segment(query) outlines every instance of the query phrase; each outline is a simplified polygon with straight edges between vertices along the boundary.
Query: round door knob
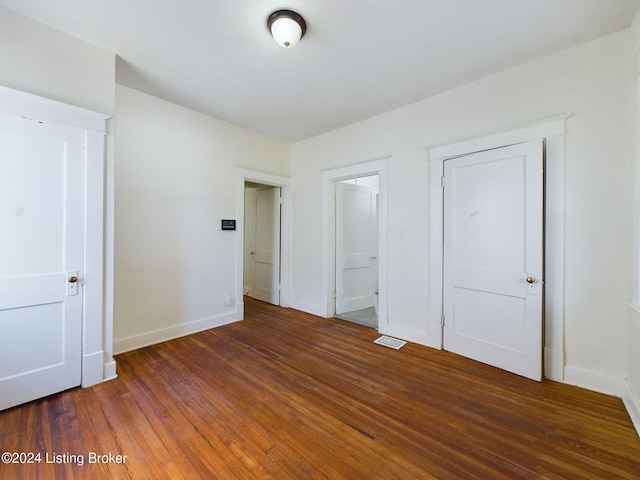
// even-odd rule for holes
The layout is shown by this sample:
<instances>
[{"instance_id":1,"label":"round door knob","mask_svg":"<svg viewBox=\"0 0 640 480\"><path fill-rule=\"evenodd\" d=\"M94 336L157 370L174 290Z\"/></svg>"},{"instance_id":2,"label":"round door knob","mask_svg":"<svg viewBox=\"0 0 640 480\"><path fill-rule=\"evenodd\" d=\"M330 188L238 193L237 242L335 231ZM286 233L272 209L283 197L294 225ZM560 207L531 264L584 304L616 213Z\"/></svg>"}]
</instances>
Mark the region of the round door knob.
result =
<instances>
[{"instance_id":1,"label":"round door knob","mask_svg":"<svg viewBox=\"0 0 640 480\"><path fill-rule=\"evenodd\" d=\"M78 280L77 276L70 276L68 280L69 283L76 283Z\"/></svg>"},{"instance_id":2,"label":"round door knob","mask_svg":"<svg viewBox=\"0 0 640 480\"><path fill-rule=\"evenodd\" d=\"M530 284L533 284L535 282L535 278L530 276L526 278L526 282Z\"/></svg>"}]
</instances>

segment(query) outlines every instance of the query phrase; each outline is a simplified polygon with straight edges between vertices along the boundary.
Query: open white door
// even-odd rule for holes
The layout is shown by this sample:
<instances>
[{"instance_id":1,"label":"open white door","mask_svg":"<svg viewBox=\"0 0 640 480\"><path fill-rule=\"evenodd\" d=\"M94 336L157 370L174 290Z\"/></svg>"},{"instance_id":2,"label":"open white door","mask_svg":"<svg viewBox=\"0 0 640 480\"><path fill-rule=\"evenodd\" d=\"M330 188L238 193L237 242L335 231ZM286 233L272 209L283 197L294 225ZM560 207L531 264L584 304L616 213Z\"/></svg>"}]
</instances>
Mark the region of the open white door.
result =
<instances>
[{"instance_id":1,"label":"open white door","mask_svg":"<svg viewBox=\"0 0 640 480\"><path fill-rule=\"evenodd\" d=\"M256 193L256 204L255 217L256 221L255 232L255 248L251 253L255 266L255 280L249 295L254 298L276 305L280 305L280 187L275 187L266 189L259 189Z\"/></svg>"},{"instance_id":2,"label":"open white door","mask_svg":"<svg viewBox=\"0 0 640 480\"><path fill-rule=\"evenodd\" d=\"M83 132L76 129L2 113L0 117L0 410L80 385L81 379L81 335L83 291L81 278L83 274L83 234L85 161Z\"/></svg>"},{"instance_id":3,"label":"open white door","mask_svg":"<svg viewBox=\"0 0 640 480\"><path fill-rule=\"evenodd\" d=\"M336 315L375 306L375 299L377 275L378 222L377 217L377 189L371 186L337 182L336 187Z\"/></svg>"},{"instance_id":4,"label":"open white door","mask_svg":"<svg viewBox=\"0 0 640 480\"><path fill-rule=\"evenodd\" d=\"M445 161L444 216L444 345L445 349L538 381L542 375L543 240L543 145L540 140L473 154Z\"/></svg>"}]
</instances>

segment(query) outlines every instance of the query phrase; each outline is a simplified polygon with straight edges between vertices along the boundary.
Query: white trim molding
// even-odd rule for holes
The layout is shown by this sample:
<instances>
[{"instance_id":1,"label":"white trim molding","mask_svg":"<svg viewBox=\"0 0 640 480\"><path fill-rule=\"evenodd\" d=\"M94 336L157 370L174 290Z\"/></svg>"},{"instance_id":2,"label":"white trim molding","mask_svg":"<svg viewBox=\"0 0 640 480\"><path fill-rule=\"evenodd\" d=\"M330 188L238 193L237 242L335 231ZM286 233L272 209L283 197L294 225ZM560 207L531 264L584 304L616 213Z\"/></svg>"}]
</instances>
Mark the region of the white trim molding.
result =
<instances>
[{"instance_id":1,"label":"white trim molding","mask_svg":"<svg viewBox=\"0 0 640 480\"><path fill-rule=\"evenodd\" d=\"M244 288L243 282L244 274L244 238L245 182L249 181L281 188L281 222L280 287L280 306L289 308L291 304L290 269L291 192L290 194L291 178L241 167L236 167L236 236L235 259L235 292L236 320L242 320L244 316L244 304L243 300Z\"/></svg>"},{"instance_id":2,"label":"white trim molding","mask_svg":"<svg viewBox=\"0 0 640 480\"><path fill-rule=\"evenodd\" d=\"M430 285L429 298L430 312L429 335L426 344L439 349L443 348L443 329L441 325L443 286L443 194L441 182L445 160L472 153L540 139L545 140L546 173L545 178L546 205L545 214L545 308L544 377L563 382L564 376L564 188L564 176L566 121L569 116L565 114L544 119L502 132L440 146L429 147L430 177L429 183L430 195L430 224L431 230L429 244L430 266Z\"/></svg>"},{"instance_id":3,"label":"white trim molding","mask_svg":"<svg viewBox=\"0 0 640 480\"><path fill-rule=\"evenodd\" d=\"M320 310L321 316L330 317L335 314L335 302L332 294L335 290L335 182L342 180L372 175L378 175L379 180L378 229L378 286L379 293L378 302L378 332L388 334L388 270L387 265L388 259L387 244L388 206L387 202L388 168L389 157L383 157L368 161L321 171L322 191L322 256L325 260L322 266L322 285L324 285ZM314 308L309 311L318 311Z\"/></svg>"},{"instance_id":4,"label":"white trim molding","mask_svg":"<svg viewBox=\"0 0 640 480\"><path fill-rule=\"evenodd\" d=\"M584 388L609 395L618 397L622 397L624 383L626 383L623 375L612 375L572 366L566 366L564 370L564 383Z\"/></svg>"},{"instance_id":5,"label":"white trim molding","mask_svg":"<svg viewBox=\"0 0 640 480\"><path fill-rule=\"evenodd\" d=\"M124 338L114 340L114 354L119 354L156 344L217 327L236 322L235 313L233 312L223 314L193 321L186 323L156 330Z\"/></svg>"},{"instance_id":6,"label":"white trim molding","mask_svg":"<svg viewBox=\"0 0 640 480\"><path fill-rule=\"evenodd\" d=\"M87 387L103 382L105 374L108 370L112 378L115 374L115 363L112 357L112 338L109 334L112 330L113 321L111 305L106 304L107 298L104 291L110 291L113 280L110 263L113 259L112 255L105 254L105 240L109 243L113 232L113 218L105 216L105 197L112 198L112 183L107 184L105 189L105 140L108 115L92 111L5 87L0 85L0 111L33 119L55 123L78 129L84 132L86 173L85 182L84 255L84 272L85 284L83 288L82 357L81 386Z\"/></svg>"},{"instance_id":7,"label":"white trim molding","mask_svg":"<svg viewBox=\"0 0 640 480\"><path fill-rule=\"evenodd\" d=\"M104 199L105 204L104 209L104 229L104 276L105 280L104 291L104 312L105 320L103 346L104 344L104 354L103 381L108 381L117 378L116 363L113 359L113 341L114 333L113 329L114 307L115 245L114 231L115 219L115 160L114 123L113 119L108 119L106 123L107 130L105 147L106 151L104 173L105 177L104 186L105 190Z\"/></svg>"},{"instance_id":8,"label":"white trim molding","mask_svg":"<svg viewBox=\"0 0 640 480\"><path fill-rule=\"evenodd\" d=\"M0 103L2 110L21 115L26 115L30 118L49 121L99 133L105 135L105 122L110 116L43 97L5 87L0 85Z\"/></svg>"},{"instance_id":9,"label":"white trim molding","mask_svg":"<svg viewBox=\"0 0 640 480\"><path fill-rule=\"evenodd\" d=\"M634 426L639 436L640 434L640 392L635 391L630 382L624 380L622 390L622 400Z\"/></svg>"},{"instance_id":10,"label":"white trim molding","mask_svg":"<svg viewBox=\"0 0 640 480\"><path fill-rule=\"evenodd\" d=\"M431 161L443 160L481 151L498 148L509 145L526 142L534 140L563 136L566 134L566 120L570 117L569 113L540 120L502 132L479 137L441 146L434 146L429 149Z\"/></svg>"}]
</instances>

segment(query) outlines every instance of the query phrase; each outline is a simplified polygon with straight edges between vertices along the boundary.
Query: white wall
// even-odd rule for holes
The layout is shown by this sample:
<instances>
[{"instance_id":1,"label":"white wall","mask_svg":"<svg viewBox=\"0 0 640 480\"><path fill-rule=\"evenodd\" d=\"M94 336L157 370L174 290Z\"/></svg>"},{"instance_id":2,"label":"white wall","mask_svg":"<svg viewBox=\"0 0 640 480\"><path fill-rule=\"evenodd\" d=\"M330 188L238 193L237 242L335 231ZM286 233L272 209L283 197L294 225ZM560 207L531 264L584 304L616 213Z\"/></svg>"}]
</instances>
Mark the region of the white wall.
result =
<instances>
[{"instance_id":1,"label":"white wall","mask_svg":"<svg viewBox=\"0 0 640 480\"><path fill-rule=\"evenodd\" d=\"M236 210L236 166L282 175L289 174L288 146L246 130L119 85L116 90L116 148L117 156L115 181L116 203L114 350L120 352L229 322L235 320L235 306L225 306L225 296L235 290L235 236L241 232L220 231L220 219L234 219Z\"/></svg>"},{"instance_id":2,"label":"white wall","mask_svg":"<svg viewBox=\"0 0 640 480\"><path fill-rule=\"evenodd\" d=\"M631 253L629 225L632 163L633 82L630 33L624 30L597 40L486 78L351 126L292 145L291 164L293 181L292 296L296 305L308 305L313 313L324 314L322 273L327 261L304 252L322 250L320 172L326 169L389 156L388 185L388 214L390 235L388 239L388 314L395 331L404 331L414 340L428 335L429 308L427 304L429 261L428 174L427 147L502 131L543 118L568 113L566 146L565 275L565 330L566 364L570 371L583 373L582 378L597 383L600 376L616 380L626 372L627 304L630 297Z\"/></svg>"},{"instance_id":3,"label":"white wall","mask_svg":"<svg viewBox=\"0 0 640 480\"><path fill-rule=\"evenodd\" d=\"M102 113L109 114L114 113L115 97L115 54L94 46L0 6L0 84L12 88Z\"/></svg>"}]
</instances>

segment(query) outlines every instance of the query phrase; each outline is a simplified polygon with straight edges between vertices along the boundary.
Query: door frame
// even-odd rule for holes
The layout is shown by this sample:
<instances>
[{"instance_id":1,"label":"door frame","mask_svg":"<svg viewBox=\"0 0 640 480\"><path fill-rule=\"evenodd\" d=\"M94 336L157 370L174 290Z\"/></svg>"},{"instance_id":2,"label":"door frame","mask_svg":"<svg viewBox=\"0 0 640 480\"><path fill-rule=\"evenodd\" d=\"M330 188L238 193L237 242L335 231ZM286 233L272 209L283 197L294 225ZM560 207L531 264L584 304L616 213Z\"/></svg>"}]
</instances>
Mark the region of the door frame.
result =
<instances>
[{"instance_id":1,"label":"door frame","mask_svg":"<svg viewBox=\"0 0 640 480\"><path fill-rule=\"evenodd\" d=\"M268 185L253 183L258 186L252 199L254 214L252 246L247 244L247 231L251 222L245 217L243 223L244 230L243 237L243 259L244 263L243 268L243 294L256 299L279 306L281 293L280 288L281 264L280 260L281 252L281 205L282 191L281 187L275 187ZM265 204L259 199L263 193L273 198L268 198L269 206L269 222L274 229L271 236L270 240L276 240L273 244L273 253L278 256L272 264L277 271L277 278L273 278L276 272L272 269L270 274L271 284L270 295L268 299L263 295L264 291L260 294L256 294L257 288L256 280L257 264L262 262L257 261L259 248L258 239L264 239L262 229L257 227L260 217L259 208ZM252 265L251 292L246 292L247 281L245 268L250 261ZM249 209L246 200L247 185L245 182L245 215ZM277 292L277 300L273 298ZM248 250L252 250L248 257Z\"/></svg>"},{"instance_id":2,"label":"door frame","mask_svg":"<svg viewBox=\"0 0 640 480\"><path fill-rule=\"evenodd\" d=\"M235 266L235 284L234 291L236 320L242 320L244 316L244 303L243 299L244 287L243 283L244 273L244 225L245 193L245 182L252 182L281 188L280 261L280 307L290 307L290 287L290 192L291 178L240 167L236 167L236 211Z\"/></svg>"},{"instance_id":3,"label":"door frame","mask_svg":"<svg viewBox=\"0 0 640 480\"><path fill-rule=\"evenodd\" d=\"M334 282L335 286L333 299L334 315L338 314L338 308L340 292L338 290L338 281L340 277L338 266L340 256L338 251L340 244L345 242L343 234L345 228L344 213L340 215L340 210L346 200L343 189L342 205L339 202L340 194L339 190L341 187L344 189L354 187L365 187L369 193L373 193L374 187L369 185L351 185L342 180L333 182L336 193L335 200L335 216L336 220L335 227L335 254L334 258L335 272ZM379 185L375 189L376 219L376 251L374 256L376 277L378 270L378 255L377 251L379 244L378 238L379 234L377 227L378 221ZM346 180L356 180L368 177L354 177ZM374 290L374 306L375 304L375 296L376 292ZM343 273L343 288L344 286L344 271ZM379 280L376 278L376 285ZM346 313L352 310L345 310ZM342 222L338 221L342 218ZM340 240L342 237L342 242Z\"/></svg>"},{"instance_id":4,"label":"door frame","mask_svg":"<svg viewBox=\"0 0 640 480\"><path fill-rule=\"evenodd\" d=\"M499 133L445 145L429 148L430 176L429 184L430 202L430 237L429 241L430 275L430 287L428 296L430 316L429 331L429 346L443 349L443 328L441 319L443 312L443 226L444 205L441 179L444 172L444 160L481 151L533 140L545 140L545 185L546 205L544 211L545 297L543 309L544 314L543 325L544 330L543 351L544 377L560 381L564 380L564 221L565 214L564 199L565 144L566 122L570 115L560 115Z\"/></svg>"},{"instance_id":5,"label":"door frame","mask_svg":"<svg viewBox=\"0 0 640 480\"><path fill-rule=\"evenodd\" d=\"M373 175L379 176L378 230L378 329L379 333L388 333L388 310L387 305L388 297L387 260L387 185L388 181L387 174L389 156L375 160L327 170L321 172L322 188L322 230L323 234L322 257L324 261L322 267L322 282L326 287L323 291L322 303L325 307L326 317L332 318L335 314L335 286L336 264L335 260L336 250L336 213L335 204L336 182L343 180Z\"/></svg>"},{"instance_id":6,"label":"door frame","mask_svg":"<svg viewBox=\"0 0 640 480\"><path fill-rule=\"evenodd\" d=\"M113 191L110 173L111 166L105 157L105 138L107 134L107 121L110 116L5 87L0 86L0 110L12 114L25 116L36 121L51 122L82 130L85 138L85 177L84 248L82 325L81 366L81 387L88 387L116 377L116 367L112 355L113 312L112 308L113 280L112 271L113 253L112 249L113 217L109 214Z\"/></svg>"}]
</instances>

